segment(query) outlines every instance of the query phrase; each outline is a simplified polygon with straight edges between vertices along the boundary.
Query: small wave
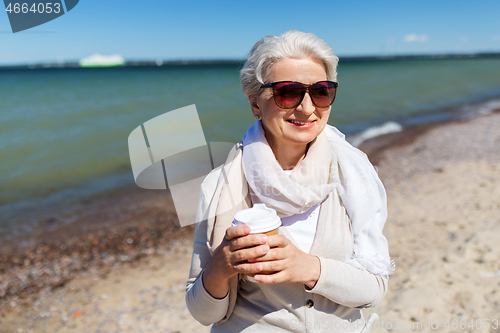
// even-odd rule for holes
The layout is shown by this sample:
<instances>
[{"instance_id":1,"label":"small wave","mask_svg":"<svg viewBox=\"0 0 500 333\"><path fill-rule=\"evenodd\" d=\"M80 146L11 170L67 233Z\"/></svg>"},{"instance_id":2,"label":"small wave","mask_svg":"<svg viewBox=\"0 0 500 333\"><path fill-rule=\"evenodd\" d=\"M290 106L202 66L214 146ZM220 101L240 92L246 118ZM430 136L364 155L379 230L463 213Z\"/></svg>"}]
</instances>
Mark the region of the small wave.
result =
<instances>
[{"instance_id":1,"label":"small wave","mask_svg":"<svg viewBox=\"0 0 500 333\"><path fill-rule=\"evenodd\" d=\"M459 109L460 114L459 118L464 119L468 119L473 118L479 116L488 115L492 113L496 110L500 110L500 99L493 99L488 101L477 104L463 106L460 111Z\"/></svg>"},{"instance_id":2,"label":"small wave","mask_svg":"<svg viewBox=\"0 0 500 333\"><path fill-rule=\"evenodd\" d=\"M352 145L357 147L363 142L369 139L382 135L395 132L399 132L403 130L403 126L398 123L390 121L378 126L369 128L359 133L348 138L348 140Z\"/></svg>"}]
</instances>

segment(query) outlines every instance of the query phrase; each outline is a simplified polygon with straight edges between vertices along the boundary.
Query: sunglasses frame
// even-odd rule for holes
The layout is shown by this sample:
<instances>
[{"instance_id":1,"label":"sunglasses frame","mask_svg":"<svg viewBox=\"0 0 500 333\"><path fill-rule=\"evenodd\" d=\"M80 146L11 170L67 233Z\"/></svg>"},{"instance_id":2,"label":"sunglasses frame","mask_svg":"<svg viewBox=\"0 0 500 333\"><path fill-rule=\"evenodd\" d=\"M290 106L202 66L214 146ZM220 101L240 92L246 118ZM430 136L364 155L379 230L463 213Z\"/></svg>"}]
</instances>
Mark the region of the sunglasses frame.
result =
<instances>
[{"instance_id":1,"label":"sunglasses frame","mask_svg":"<svg viewBox=\"0 0 500 333\"><path fill-rule=\"evenodd\" d=\"M271 83L263 84L262 83L261 88L273 88L273 99L277 106L283 109L291 109L295 108L301 104L304 98L306 93L308 93L310 97L312 102L316 107L321 108L326 108L332 105L335 100L338 86L338 83L334 81L323 80L310 84L306 84L296 81L280 81ZM283 107L277 102L275 93L274 88L277 84L281 84L279 83L292 83L299 84L306 88L305 92L300 99L297 105L294 106L289 108L285 108ZM313 86L313 85L324 82L332 83L335 89L335 93L332 100L328 106L321 107L317 105L314 101L314 99L310 93L310 87Z\"/></svg>"}]
</instances>

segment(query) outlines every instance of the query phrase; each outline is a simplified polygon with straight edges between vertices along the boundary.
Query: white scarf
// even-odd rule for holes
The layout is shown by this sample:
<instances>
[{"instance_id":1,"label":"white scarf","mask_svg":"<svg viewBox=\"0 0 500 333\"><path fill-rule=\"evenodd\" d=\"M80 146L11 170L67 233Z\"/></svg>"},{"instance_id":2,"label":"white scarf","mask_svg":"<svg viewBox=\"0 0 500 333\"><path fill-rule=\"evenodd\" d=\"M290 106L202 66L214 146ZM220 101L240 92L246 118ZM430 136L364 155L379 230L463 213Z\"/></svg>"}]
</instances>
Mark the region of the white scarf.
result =
<instances>
[{"instance_id":1,"label":"white scarf","mask_svg":"<svg viewBox=\"0 0 500 333\"><path fill-rule=\"evenodd\" d=\"M304 213L313 206L323 201L340 183L336 157L330 149L326 135L321 133L307 151L307 156L296 165L290 175L286 174L276 159L274 154L265 137L261 121L256 121L243 137L243 166L244 174L249 186L260 201L277 211L280 217Z\"/></svg>"},{"instance_id":2,"label":"white scarf","mask_svg":"<svg viewBox=\"0 0 500 333\"><path fill-rule=\"evenodd\" d=\"M337 189L351 221L354 238L354 253L352 258L347 258L343 261L360 269L366 269L376 275L389 276L395 268L389 256L387 241L382 232L387 216L386 192L375 170L364 153L348 143L342 133L328 124L310 147L304 159L298 163L290 176L285 173L277 161L264 135L261 121L256 121L243 138L243 154L239 148L232 149L224 166L214 196L207 212L208 226L207 234L209 248L213 252L223 239L225 231L230 225L235 212L251 206L246 182L258 199L276 210L281 217L299 214L324 201L333 190Z\"/></svg>"}]
</instances>

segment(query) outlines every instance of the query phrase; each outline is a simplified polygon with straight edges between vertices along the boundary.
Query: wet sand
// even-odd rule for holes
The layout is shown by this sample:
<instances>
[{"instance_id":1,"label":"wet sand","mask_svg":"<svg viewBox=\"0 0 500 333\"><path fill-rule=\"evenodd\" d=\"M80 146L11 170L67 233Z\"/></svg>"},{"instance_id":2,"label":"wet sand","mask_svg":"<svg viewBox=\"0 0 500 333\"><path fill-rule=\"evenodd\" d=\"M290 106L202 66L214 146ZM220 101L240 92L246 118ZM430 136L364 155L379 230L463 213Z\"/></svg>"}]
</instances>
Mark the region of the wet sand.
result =
<instances>
[{"instance_id":1,"label":"wet sand","mask_svg":"<svg viewBox=\"0 0 500 333\"><path fill-rule=\"evenodd\" d=\"M381 304L365 313L377 312L385 326L375 332L390 332L388 322L392 327L420 321L425 326L419 331L429 331L425 325L438 321L438 332L500 332L490 328L457 330L451 327L452 320L471 320L500 319L500 246L498 239L500 233L500 113L465 121L425 126L371 140L362 146L377 166L388 193L389 215L385 231L397 269L389 284L391 288ZM184 304L184 289L189 269L193 227L175 227L176 218L168 193L136 189L100 198L88 203L88 214L79 216L78 222L22 241L3 244L0 253L0 332L206 332L210 329L202 326L191 318ZM450 328L443 327L449 318Z\"/></svg>"}]
</instances>

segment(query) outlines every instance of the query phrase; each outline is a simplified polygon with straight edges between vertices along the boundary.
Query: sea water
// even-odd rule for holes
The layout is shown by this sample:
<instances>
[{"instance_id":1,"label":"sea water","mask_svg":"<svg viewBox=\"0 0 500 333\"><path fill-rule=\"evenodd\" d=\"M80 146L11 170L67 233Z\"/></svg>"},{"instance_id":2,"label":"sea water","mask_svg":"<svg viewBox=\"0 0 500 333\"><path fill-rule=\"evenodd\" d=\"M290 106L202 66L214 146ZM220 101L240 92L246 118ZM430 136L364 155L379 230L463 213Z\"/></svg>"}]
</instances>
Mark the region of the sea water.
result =
<instances>
[{"instance_id":1,"label":"sea water","mask_svg":"<svg viewBox=\"0 0 500 333\"><path fill-rule=\"evenodd\" d=\"M207 142L237 142L254 121L248 102L242 93L239 81L240 64L214 65L187 65L152 67L88 68L67 68L0 70L0 234L15 212L27 202L42 204L43 200L54 200L69 193L82 196L133 182L127 143L128 134L148 120L167 112L192 104L196 105ZM340 61L338 72L339 87L336 100L332 107L329 123L350 135L391 122L399 126L448 119L460 113L467 115L469 104L500 97L500 58L487 59L379 60L356 62Z\"/></svg>"}]
</instances>

